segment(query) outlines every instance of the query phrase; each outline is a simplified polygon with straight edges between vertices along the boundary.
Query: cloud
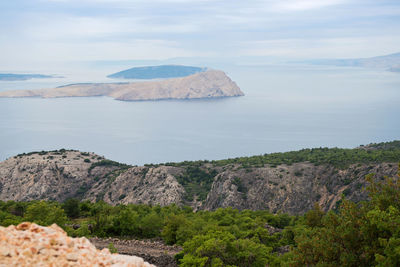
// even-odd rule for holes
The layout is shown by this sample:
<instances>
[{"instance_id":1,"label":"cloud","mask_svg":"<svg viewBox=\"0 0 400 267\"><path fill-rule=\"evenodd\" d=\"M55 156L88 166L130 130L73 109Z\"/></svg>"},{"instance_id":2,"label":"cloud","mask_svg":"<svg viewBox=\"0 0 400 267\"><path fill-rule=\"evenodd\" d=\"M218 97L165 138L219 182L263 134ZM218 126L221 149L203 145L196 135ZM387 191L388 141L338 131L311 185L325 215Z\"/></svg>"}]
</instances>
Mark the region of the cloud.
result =
<instances>
[{"instance_id":1,"label":"cloud","mask_svg":"<svg viewBox=\"0 0 400 267\"><path fill-rule=\"evenodd\" d=\"M147 59L192 56L215 55L221 57L228 57L244 55L261 56L304 57L338 57L379 55L388 52L396 52L396 47L400 47L400 40L395 36L400 36L400 2L392 0L265 0L239 1L217 0L151 0L146 1L138 0L16 0L0 2L0 48L3 52L0 56L0 67L16 58L23 60L68 60L72 58L95 59Z\"/></svg>"},{"instance_id":2,"label":"cloud","mask_svg":"<svg viewBox=\"0 0 400 267\"><path fill-rule=\"evenodd\" d=\"M285 1L279 1L273 6L279 10L284 10L297 11L308 10L317 9L342 4L346 2L343 0L287 0Z\"/></svg>"},{"instance_id":3,"label":"cloud","mask_svg":"<svg viewBox=\"0 0 400 267\"><path fill-rule=\"evenodd\" d=\"M115 18L105 17L93 17L71 16L58 17L58 19L52 16L44 18L38 18L24 28L24 34L33 40L44 41L59 41L63 40L67 42L74 42L83 38L87 40L91 39L96 40L131 39L136 39L138 34L154 35L159 34L182 34L197 31L196 26L192 24L165 24L153 23L147 20L143 17L119 17Z\"/></svg>"}]
</instances>

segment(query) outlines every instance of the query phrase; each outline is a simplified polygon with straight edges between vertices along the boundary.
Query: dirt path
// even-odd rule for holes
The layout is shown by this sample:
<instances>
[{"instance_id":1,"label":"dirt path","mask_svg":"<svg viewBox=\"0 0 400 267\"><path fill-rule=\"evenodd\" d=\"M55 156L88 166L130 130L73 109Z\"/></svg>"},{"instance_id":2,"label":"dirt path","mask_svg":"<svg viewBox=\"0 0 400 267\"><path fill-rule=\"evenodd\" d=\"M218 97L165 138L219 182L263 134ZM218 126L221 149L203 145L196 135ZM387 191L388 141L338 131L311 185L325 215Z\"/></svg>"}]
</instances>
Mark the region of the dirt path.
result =
<instances>
[{"instance_id":1,"label":"dirt path","mask_svg":"<svg viewBox=\"0 0 400 267\"><path fill-rule=\"evenodd\" d=\"M120 254L132 255L141 257L150 263L160 267L172 267L177 266L173 256L182 250L180 247L174 246L168 246L159 241L132 240L127 240L115 238L90 238L90 240L98 249L107 248L111 242Z\"/></svg>"}]
</instances>

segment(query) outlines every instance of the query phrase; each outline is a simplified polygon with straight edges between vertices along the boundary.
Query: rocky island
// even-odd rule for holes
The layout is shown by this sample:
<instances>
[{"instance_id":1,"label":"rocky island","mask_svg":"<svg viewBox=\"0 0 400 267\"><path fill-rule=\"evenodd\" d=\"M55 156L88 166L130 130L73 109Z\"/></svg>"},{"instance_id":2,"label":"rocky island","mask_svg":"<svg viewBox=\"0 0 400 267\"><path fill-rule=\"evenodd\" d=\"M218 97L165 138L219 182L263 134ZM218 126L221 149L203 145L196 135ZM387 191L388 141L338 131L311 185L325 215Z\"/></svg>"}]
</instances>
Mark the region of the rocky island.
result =
<instances>
[{"instance_id":1,"label":"rocky island","mask_svg":"<svg viewBox=\"0 0 400 267\"><path fill-rule=\"evenodd\" d=\"M0 92L0 97L7 97L11 98L20 97L40 97L45 98L107 96L112 97L117 100L133 101L138 100L184 99L213 98L239 96L245 95L240 89L223 71L215 70L209 70L204 72L200 72L183 78L175 78L158 81L153 81L126 83L100 83L74 84L50 89L30 90L17 90Z\"/></svg>"}]
</instances>

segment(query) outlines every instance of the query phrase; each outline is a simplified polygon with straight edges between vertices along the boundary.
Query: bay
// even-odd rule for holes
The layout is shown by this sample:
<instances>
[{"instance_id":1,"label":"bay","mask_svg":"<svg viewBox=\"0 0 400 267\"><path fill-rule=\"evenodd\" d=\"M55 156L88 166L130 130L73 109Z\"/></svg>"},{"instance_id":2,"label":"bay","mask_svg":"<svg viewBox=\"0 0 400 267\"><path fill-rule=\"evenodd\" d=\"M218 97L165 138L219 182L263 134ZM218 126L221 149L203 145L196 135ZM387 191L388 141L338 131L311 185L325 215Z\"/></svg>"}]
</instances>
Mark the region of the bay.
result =
<instances>
[{"instance_id":1,"label":"bay","mask_svg":"<svg viewBox=\"0 0 400 267\"><path fill-rule=\"evenodd\" d=\"M370 69L298 65L262 65L254 66L224 65L223 70L237 83L244 93L244 97L214 99L125 102L106 97L41 99L31 98L0 99L0 160L25 152L66 148L98 153L110 159L135 165L150 163L173 162L186 160L219 159L286 151L314 147L355 147L362 144L400 139L400 74ZM83 71L63 78L10 82L0 82L0 90L49 88L75 82L115 82L103 77L112 72L102 71L84 75Z\"/></svg>"}]
</instances>

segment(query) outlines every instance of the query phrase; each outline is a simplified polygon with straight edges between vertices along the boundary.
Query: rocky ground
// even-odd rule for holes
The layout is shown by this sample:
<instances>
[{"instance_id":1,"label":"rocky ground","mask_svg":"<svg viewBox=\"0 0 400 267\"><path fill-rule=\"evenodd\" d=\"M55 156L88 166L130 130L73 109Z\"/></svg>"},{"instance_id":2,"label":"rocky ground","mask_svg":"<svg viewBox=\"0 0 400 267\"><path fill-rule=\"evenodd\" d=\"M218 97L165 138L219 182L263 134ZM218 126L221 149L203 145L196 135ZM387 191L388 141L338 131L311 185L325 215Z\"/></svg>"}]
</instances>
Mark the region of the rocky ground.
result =
<instances>
[{"instance_id":1,"label":"rocky ground","mask_svg":"<svg viewBox=\"0 0 400 267\"><path fill-rule=\"evenodd\" d=\"M182 250L179 246L168 246L159 241L133 240L126 240L115 238L90 238L91 243L95 245L99 249L108 248L110 243L117 249L118 253L123 254L137 256L142 258L146 261L159 267L171 267L178 266L173 256Z\"/></svg>"}]
</instances>

